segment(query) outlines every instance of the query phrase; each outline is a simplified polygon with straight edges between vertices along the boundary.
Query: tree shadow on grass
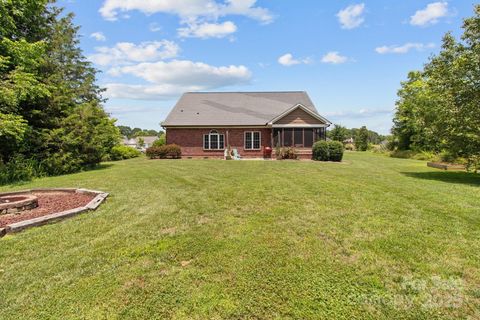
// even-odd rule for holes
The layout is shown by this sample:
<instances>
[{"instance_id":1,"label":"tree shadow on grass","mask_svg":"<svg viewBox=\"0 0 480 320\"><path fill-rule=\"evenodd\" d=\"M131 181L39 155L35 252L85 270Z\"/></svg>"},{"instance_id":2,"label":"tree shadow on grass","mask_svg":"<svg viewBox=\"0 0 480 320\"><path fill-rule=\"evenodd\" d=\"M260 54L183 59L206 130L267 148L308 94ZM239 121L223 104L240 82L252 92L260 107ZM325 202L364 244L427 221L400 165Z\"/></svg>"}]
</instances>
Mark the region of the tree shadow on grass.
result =
<instances>
[{"instance_id":1,"label":"tree shadow on grass","mask_svg":"<svg viewBox=\"0 0 480 320\"><path fill-rule=\"evenodd\" d=\"M114 163L101 163L97 165L85 169L82 171L93 171L106 169L111 167L114 166Z\"/></svg>"},{"instance_id":2,"label":"tree shadow on grass","mask_svg":"<svg viewBox=\"0 0 480 320\"><path fill-rule=\"evenodd\" d=\"M480 186L480 174L469 173L465 172L447 171L440 171L436 172L401 172L406 176L419 179L432 180L440 181L449 183L462 184L473 186Z\"/></svg>"},{"instance_id":3,"label":"tree shadow on grass","mask_svg":"<svg viewBox=\"0 0 480 320\"><path fill-rule=\"evenodd\" d=\"M31 183L33 180L42 178L68 175L73 174L77 174L83 172L95 171L104 170L114 166L114 163L100 163L100 164L90 167L83 168L83 170L76 172L63 174L46 176L34 177L30 179L13 181L2 183L0 181L0 186L4 186L15 187L22 186Z\"/></svg>"}]
</instances>

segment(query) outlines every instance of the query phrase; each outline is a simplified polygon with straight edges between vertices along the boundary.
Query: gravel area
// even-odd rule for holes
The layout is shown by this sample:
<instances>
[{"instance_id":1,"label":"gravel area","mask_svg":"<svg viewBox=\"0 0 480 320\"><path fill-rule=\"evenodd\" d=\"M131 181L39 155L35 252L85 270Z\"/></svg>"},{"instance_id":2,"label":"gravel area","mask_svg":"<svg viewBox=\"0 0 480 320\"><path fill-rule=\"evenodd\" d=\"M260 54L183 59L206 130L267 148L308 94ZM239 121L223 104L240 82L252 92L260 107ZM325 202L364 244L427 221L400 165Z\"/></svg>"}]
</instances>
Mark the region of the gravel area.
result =
<instances>
[{"instance_id":1,"label":"gravel area","mask_svg":"<svg viewBox=\"0 0 480 320\"><path fill-rule=\"evenodd\" d=\"M9 224L47 215L64 211L79 207L82 207L89 203L96 195L92 194L81 193L61 192L56 191L54 192L33 192L32 194L38 197L38 208L23 211L18 214L12 214L0 215L0 228Z\"/></svg>"}]
</instances>

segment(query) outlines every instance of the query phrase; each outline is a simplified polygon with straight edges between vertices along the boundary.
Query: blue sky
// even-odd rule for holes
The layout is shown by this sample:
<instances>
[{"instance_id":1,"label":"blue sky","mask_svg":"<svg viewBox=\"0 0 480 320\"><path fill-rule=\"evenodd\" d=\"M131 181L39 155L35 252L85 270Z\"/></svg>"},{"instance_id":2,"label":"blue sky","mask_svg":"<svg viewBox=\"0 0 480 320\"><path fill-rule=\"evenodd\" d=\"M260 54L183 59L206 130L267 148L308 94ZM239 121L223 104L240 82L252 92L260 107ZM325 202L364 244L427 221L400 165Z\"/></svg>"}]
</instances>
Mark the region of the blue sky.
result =
<instances>
[{"instance_id":1,"label":"blue sky","mask_svg":"<svg viewBox=\"0 0 480 320\"><path fill-rule=\"evenodd\" d=\"M438 52L444 32L451 31L458 37L461 33L462 18L473 15L473 0L432 1L410 0L321 1L316 0L59 0L58 4L75 13L75 23L81 26L81 46L85 54L101 72L98 81L101 86L107 88L106 95L109 99L105 106L119 124L159 130L161 123L183 91L257 91L304 90L308 92L320 113L333 122L352 127L364 126L382 133L389 133L399 83L406 78L408 71L421 68L431 54Z\"/></svg>"}]
</instances>

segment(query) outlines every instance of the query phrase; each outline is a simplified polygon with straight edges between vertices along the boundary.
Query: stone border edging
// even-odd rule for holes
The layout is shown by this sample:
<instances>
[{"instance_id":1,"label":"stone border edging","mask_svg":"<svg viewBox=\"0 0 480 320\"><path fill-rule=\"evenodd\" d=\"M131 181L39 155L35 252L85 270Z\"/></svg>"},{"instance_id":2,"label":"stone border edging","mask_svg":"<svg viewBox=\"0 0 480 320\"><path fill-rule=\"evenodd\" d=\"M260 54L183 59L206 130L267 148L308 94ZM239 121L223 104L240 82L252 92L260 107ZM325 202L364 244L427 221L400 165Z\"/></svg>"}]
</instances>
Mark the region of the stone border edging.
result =
<instances>
[{"instance_id":1,"label":"stone border edging","mask_svg":"<svg viewBox=\"0 0 480 320\"><path fill-rule=\"evenodd\" d=\"M45 188L41 189L30 189L22 191L3 193L1 195L7 195L22 194L34 192L52 192L59 191L64 192L97 194L87 205L68 210L39 217L23 221L10 224L0 229L0 238L9 233L18 232L31 227L38 226L57 220L61 220L89 210L96 210L101 203L108 197L109 193L93 190L69 188Z\"/></svg>"}]
</instances>

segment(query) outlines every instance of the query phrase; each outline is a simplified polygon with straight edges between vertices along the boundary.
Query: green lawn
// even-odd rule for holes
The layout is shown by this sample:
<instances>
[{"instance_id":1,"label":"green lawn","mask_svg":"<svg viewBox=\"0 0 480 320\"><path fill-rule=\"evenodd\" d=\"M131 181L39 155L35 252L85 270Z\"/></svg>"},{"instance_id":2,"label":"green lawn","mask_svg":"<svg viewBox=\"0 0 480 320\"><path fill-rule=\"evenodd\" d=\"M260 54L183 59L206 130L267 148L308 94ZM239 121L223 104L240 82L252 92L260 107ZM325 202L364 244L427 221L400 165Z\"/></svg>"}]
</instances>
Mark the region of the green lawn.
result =
<instances>
[{"instance_id":1,"label":"green lawn","mask_svg":"<svg viewBox=\"0 0 480 320\"><path fill-rule=\"evenodd\" d=\"M64 176L40 179L21 185L0 187L0 191L40 187L80 187L107 191L111 195L99 209L58 223L32 229L0 239L0 319L48 318L67 319L123 318L127 319L286 318L309 319L419 319L480 318L480 176L463 173L438 171L427 168L425 162L390 158L367 153L346 153L345 164L286 161L154 160L138 159L106 164L97 170Z\"/></svg>"}]
</instances>

